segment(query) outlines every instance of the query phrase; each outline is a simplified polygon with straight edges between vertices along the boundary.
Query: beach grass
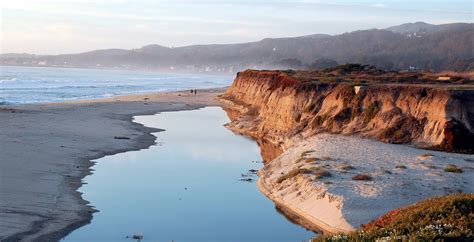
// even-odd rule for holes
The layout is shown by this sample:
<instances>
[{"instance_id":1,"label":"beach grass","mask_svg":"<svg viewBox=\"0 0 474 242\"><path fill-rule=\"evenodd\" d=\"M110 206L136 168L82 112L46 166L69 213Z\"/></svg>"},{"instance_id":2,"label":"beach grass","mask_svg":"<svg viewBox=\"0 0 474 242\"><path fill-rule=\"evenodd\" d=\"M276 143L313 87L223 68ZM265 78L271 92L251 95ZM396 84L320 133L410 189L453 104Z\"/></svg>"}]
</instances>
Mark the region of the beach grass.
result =
<instances>
[{"instance_id":1,"label":"beach grass","mask_svg":"<svg viewBox=\"0 0 474 242\"><path fill-rule=\"evenodd\" d=\"M451 165L447 165L444 169L445 172L458 173L462 173L463 171L463 170L455 165L449 164Z\"/></svg>"}]
</instances>

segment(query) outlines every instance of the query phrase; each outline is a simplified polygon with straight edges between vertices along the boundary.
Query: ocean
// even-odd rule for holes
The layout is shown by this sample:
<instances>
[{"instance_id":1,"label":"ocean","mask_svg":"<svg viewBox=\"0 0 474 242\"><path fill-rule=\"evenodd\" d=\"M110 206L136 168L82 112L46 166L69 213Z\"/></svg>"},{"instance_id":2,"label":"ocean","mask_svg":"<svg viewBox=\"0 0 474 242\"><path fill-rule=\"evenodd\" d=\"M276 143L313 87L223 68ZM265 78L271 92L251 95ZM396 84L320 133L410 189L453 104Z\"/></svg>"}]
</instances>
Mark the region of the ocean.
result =
<instances>
[{"instance_id":1,"label":"ocean","mask_svg":"<svg viewBox=\"0 0 474 242\"><path fill-rule=\"evenodd\" d=\"M233 79L231 75L227 76L181 73L172 73L137 71L69 68L38 67L0 66L0 105L57 102L75 100L94 99L110 97L120 95L132 94L148 92L161 92L194 89L224 87L230 85Z\"/></svg>"}]
</instances>

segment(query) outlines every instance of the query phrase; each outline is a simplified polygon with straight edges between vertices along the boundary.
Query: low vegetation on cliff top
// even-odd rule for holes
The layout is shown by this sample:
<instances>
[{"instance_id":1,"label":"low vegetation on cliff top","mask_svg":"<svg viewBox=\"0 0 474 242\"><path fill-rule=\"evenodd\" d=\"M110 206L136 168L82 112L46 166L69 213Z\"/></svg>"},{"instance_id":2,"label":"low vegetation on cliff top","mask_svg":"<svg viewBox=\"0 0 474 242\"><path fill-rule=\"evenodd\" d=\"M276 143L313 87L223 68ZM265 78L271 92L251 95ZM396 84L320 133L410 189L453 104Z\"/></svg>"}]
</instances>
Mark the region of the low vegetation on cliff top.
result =
<instances>
[{"instance_id":1,"label":"low vegetation on cliff top","mask_svg":"<svg viewBox=\"0 0 474 242\"><path fill-rule=\"evenodd\" d=\"M376 240L389 241L474 241L474 194L455 194L447 196L431 198L406 207L391 211L366 225L364 225L356 232L346 235L331 235L319 237L312 240L313 242L320 241L376 241Z\"/></svg>"}]
</instances>

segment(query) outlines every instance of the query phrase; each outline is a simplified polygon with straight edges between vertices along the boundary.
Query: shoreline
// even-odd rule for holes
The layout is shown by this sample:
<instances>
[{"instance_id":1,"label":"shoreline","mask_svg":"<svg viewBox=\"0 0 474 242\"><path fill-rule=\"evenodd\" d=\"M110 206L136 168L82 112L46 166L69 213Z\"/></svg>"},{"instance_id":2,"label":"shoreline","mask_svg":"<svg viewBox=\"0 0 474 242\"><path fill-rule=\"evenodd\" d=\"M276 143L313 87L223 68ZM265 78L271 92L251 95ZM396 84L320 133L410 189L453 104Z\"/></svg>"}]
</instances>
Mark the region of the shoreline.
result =
<instances>
[{"instance_id":1,"label":"shoreline","mask_svg":"<svg viewBox=\"0 0 474 242\"><path fill-rule=\"evenodd\" d=\"M0 205L0 214L4 219L0 223L0 241L60 240L74 230L89 223L95 210L89 202L83 199L78 189L83 185L82 179L93 172L94 160L110 155L136 150L146 149L155 143L156 138L151 133L163 130L146 127L133 121L133 117L139 115L149 115L165 112L197 109L207 106L221 106L215 97L225 90L222 88L199 90L197 95L192 95L185 91L161 93L146 93L100 99L41 104L11 105L0 107L0 118L5 121L0 124L0 129L7 131L0 133L0 144L11 152L1 152L0 160L10 160L0 163L1 170L10 176L2 178L2 201ZM40 201L30 202L35 194L40 197ZM16 182L26 176L30 177L29 181ZM25 167L26 171L17 171L19 167ZM128 139L119 139L115 137L125 137ZM12 196L8 196L11 192L16 193ZM30 224L26 229L23 224ZM23 132L29 136L22 137ZM29 145L36 149L28 149ZM47 135L48 139L42 139Z\"/></svg>"}]
</instances>

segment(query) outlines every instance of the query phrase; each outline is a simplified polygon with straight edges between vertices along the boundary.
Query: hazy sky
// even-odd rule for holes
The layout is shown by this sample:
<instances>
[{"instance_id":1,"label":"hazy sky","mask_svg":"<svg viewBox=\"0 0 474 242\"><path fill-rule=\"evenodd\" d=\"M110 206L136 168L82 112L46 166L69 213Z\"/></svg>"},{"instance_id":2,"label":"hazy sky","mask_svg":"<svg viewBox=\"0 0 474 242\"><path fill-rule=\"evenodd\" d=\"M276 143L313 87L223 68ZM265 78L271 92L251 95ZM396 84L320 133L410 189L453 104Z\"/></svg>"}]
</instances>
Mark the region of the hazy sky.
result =
<instances>
[{"instance_id":1,"label":"hazy sky","mask_svg":"<svg viewBox=\"0 0 474 242\"><path fill-rule=\"evenodd\" d=\"M0 53L14 52L44 54L72 53L105 48L136 48L149 44L160 44L166 46L179 46L197 44L246 42L259 40L266 37L280 37L304 35L318 33L337 34L360 29L381 28L408 22L424 21L431 23L473 22L473 0L422 0L418 1L408 0L393 1L381 0L360 0L356 1L340 0L333 1L303 0L282 0L278 1L256 0L239 0L235 1L225 0L85 0L0 0L1 18Z\"/></svg>"}]
</instances>

